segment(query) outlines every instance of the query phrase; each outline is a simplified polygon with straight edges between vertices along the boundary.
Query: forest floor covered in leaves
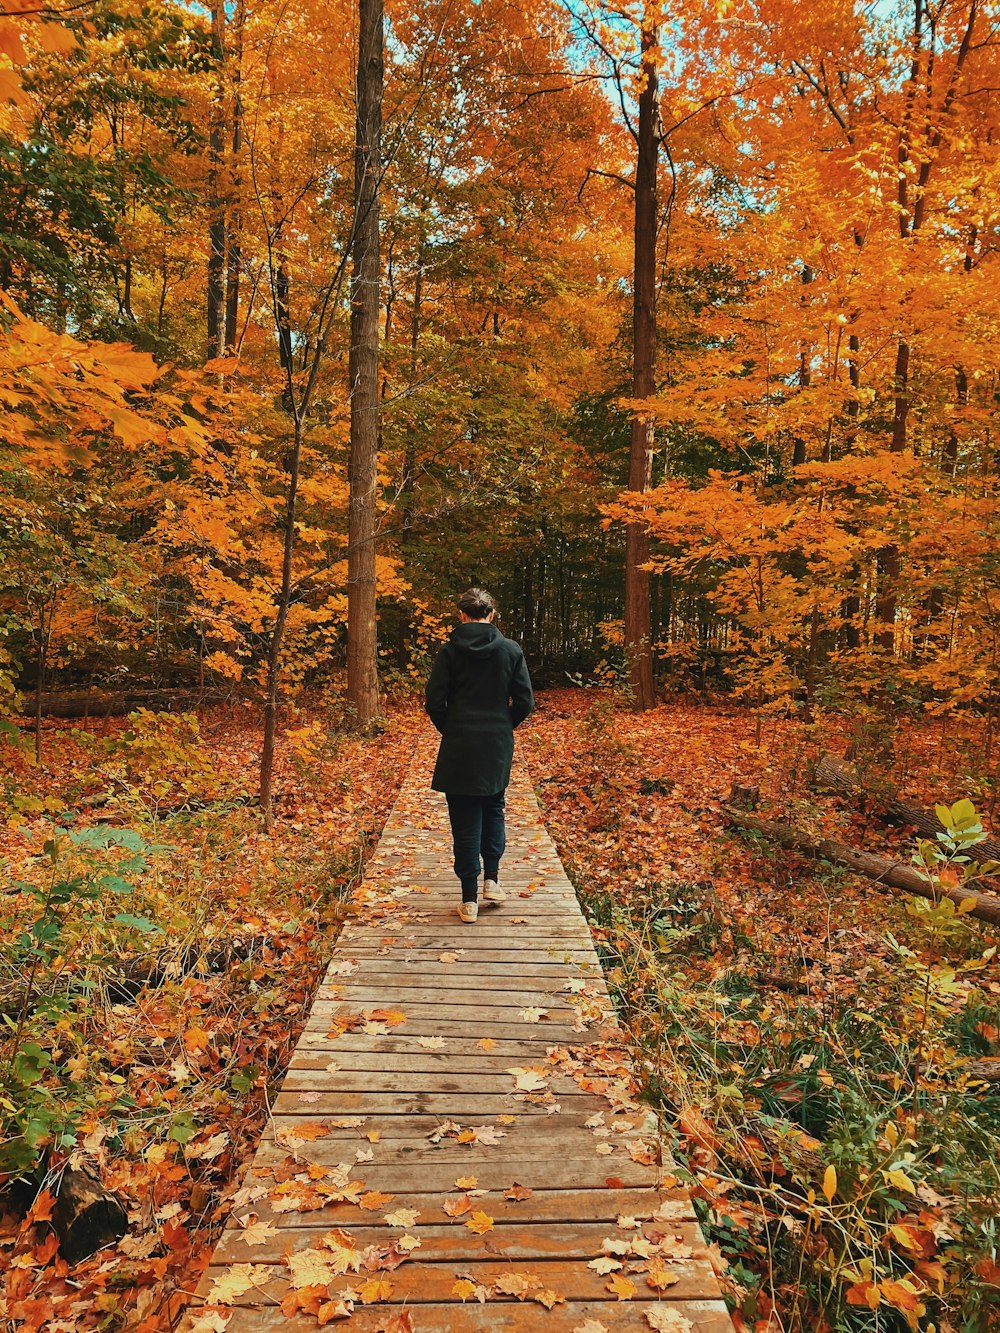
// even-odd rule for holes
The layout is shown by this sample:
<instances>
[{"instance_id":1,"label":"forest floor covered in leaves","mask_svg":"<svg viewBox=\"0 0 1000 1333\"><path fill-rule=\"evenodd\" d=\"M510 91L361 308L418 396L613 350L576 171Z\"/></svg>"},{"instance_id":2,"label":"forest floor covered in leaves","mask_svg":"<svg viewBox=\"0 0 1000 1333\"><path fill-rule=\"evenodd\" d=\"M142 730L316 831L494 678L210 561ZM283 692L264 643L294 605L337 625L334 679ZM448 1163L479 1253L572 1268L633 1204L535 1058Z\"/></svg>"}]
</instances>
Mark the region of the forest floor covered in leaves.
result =
<instances>
[{"instance_id":1,"label":"forest floor covered in leaves","mask_svg":"<svg viewBox=\"0 0 1000 1333\"><path fill-rule=\"evenodd\" d=\"M1000 1126L999 1088L971 1079L964 1066L1000 1050L1000 982L988 926L928 913L857 878L727 830L720 809L733 781L760 785L763 812L907 860L908 835L808 787L809 764L825 749L843 753L847 738L829 718L810 729L795 719L768 719L758 746L752 716L740 708L681 702L635 718L606 690L550 690L518 738L549 827L591 922L649 1101L660 1109L682 1182L692 1189L740 1327L757 1331L927 1329L982 1333L994 1326L1000 1284L996 1142ZM7 1017L3 1172L32 1178L2 1222L7 1325L27 1329L169 1329L190 1297L267 1119L268 1099L283 1073L331 945L426 720L413 699L391 707L383 730L363 738L338 729L338 710L314 708L289 721L282 743L276 836L265 839L251 804L260 739L256 716L242 710L205 712L198 720L154 714L47 728L42 770L4 738L0 998ZM128 1206L129 1233L116 1247L70 1268L50 1224L57 1170L75 1148ZM968 794L977 785L975 743L934 720L894 735L895 775L926 805Z\"/></svg>"}]
</instances>

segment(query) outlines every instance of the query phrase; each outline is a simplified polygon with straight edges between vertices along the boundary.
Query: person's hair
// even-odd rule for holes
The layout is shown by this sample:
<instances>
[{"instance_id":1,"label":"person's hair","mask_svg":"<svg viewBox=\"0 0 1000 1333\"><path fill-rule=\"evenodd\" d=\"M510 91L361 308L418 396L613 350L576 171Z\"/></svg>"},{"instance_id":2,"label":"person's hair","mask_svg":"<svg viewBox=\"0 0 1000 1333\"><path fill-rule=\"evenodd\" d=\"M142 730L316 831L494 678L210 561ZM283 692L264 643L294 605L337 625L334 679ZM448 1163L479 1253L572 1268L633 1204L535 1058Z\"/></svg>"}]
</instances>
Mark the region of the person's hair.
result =
<instances>
[{"instance_id":1,"label":"person's hair","mask_svg":"<svg viewBox=\"0 0 1000 1333\"><path fill-rule=\"evenodd\" d=\"M492 612L497 612L496 602L491 594L482 588L473 586L465 590L458 599L457 606L459 610L472 619L483 620Z\"/></svg>"}]
</instances>

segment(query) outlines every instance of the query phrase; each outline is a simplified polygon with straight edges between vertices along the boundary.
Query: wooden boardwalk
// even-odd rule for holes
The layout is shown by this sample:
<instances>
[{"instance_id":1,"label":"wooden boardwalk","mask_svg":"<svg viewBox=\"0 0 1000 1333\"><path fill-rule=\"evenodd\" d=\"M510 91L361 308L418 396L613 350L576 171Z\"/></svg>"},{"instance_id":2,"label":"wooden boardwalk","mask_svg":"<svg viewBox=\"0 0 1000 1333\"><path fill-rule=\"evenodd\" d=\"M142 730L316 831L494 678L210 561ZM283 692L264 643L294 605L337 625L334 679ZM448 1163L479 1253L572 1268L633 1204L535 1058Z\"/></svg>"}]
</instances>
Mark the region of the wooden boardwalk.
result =
<instances>
[{"instance_id":1,"label":"wooden boardwalk","mask_svg":"<svg viewBox=\"0 0 1000 1333\"><path fill-rule=\"evenodd\" d=\"M414 763L359 891L359 911L344 930L273 1111L272 1124L256 1154L184 1329L236 1333L316 1328L319 1321L369 1333L547 1330L558 1333L651 1329L727 1333L732 1331L688 1197L671 1185L659 1155L655 1119L633 1101L629 1069L589 931L523 774L516 774L509 796L509 847L501 869L507 903L482 909L476 925L459 922L444 799L428 790L429 756L420 753Z\"/></svg>"}]
</instances>

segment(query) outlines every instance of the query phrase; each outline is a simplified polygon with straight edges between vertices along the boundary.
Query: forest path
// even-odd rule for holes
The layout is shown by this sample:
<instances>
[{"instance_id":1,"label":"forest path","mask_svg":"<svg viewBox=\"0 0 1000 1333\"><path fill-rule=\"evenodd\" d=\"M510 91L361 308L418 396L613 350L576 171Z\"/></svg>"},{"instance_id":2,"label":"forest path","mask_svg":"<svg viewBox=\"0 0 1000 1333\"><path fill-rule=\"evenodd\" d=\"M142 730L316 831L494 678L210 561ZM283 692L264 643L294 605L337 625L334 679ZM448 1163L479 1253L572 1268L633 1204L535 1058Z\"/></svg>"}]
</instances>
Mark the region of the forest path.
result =
<instances>
[{"instance_id":1,"label":"forest path","mask_svg":"<svg viewBox=\"0 0 1000 1333\"><path fill-rule=\"evenodd\" d=\"M344 928L233 1213L200 1288L183 1330L253 1333L317 1327L317 1316L366 1333L543 1329L555 1332L653 1329L721 1333L732 1329L688 1196L666 1187L654 1116L634 1101L631 1073L592 938L523 769L516 770L508 798L508 849L501 869L507 903L482 909L474 926L459 921L445 799L429 790L430 755L420 751L414 760L358 894L359 913ZM336 1305L354 1290L352 1317Z\"/></svg>"}]
</instances>

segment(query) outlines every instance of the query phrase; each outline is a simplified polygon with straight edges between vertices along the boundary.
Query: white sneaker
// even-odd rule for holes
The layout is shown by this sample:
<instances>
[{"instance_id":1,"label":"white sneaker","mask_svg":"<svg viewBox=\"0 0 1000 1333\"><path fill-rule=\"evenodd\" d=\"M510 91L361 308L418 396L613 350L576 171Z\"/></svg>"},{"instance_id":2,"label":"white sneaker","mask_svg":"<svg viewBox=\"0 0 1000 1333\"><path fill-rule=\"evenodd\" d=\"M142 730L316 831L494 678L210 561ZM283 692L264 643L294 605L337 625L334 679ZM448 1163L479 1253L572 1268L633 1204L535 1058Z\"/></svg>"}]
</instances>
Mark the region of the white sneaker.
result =
<instances>
[{"instance_id":1,"label":"white sneaker","mask_svg":"<svg viewBox=\"0 0 1000 1333\"><path fill-rule=\"evenodd\" d=\"M506 899L506 894L500 887L496 881L487 879L484 884L483 895L484 902L495 904L502 904Z\"/></svg>"},{"instance_id":2,"label":"white sneaker","mask_svg":"<svg viewBox=\"0 0 1000 1333\"><path fill-rule=\"evenodd\" d=\"M458 914L461 920L466 923L473 923L477 920L478 914L478 906L477 902L463 902L458 909Z\"/></svg>"}]
</instances>

